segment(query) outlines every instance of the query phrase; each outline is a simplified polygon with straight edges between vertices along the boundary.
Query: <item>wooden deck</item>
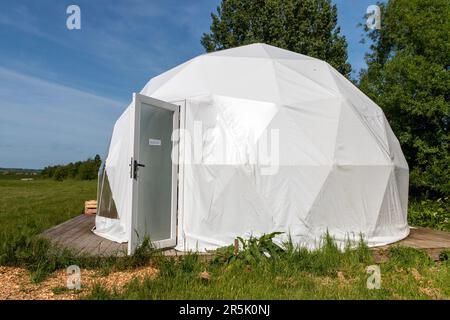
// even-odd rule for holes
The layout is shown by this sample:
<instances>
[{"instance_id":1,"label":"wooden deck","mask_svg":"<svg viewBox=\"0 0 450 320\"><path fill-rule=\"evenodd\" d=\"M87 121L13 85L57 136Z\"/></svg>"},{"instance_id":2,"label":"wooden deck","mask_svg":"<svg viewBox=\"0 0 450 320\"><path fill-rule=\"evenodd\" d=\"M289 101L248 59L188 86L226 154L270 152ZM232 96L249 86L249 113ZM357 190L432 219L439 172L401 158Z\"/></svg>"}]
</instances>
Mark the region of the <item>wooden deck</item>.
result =
<instances>
[{"instance_id":1,"label":"wooden deck","mask_svg":"<svg viewBox=\"0 0 450 320\"><path fill-rule=\"evenodd\" d=\"M127 251L127 243L121 244L108 240L96 235L91 231L95 223L95 215L80 215L63 223L45 231L42 235L58 245L72 249L77 253L84 254L82 253L98 256L126 255ZM387 249L391 246L397 245L415 248L425 250L435 260L439 260L439 254L445 249L450 249L450 232L439 231L427 228L413 228L412 226L409 237L390 245L380 247L372 248L375 259L378 263L389 259L389 254ZM163 252L169 256L175 256L184 255L185 253L171 249ZM204 256L211 256L211 254L204 254Z\"/></svg>"},{"instance_id":2,"label":"wooden deck","mask_svg":"<svg viewBox=\"0 0 450 320\"><path fill-rule=\"evenodd\" d=\"M95 215L89 215L83 214L78 216L53 227L43 232L41 235L58 245L72 250L77 254L86 254L96 256L123 256L127 254L127 243L122 243L122 244L106 239L95 234L91 231L95 224ZM162 252L167 256L173 256L173 257L186 255L187 253L174 250L175 249L167 249ZM206 259L212 255L207 253L202 253L201 256Z\"/></svg>"},{"instance_id":3,"label":"wooden deck","mask_svg":"<svg viewBox=\"0 0 450 320\"><path fill-rule=\"evenodd\" d=\"M442 251L450 249L450 232L440 231L428 228L416 227L411 227L408 237L395 243L379 247L373 248L375 260L379 262L384 261L389 259L388 248L395 245L415 248L426 251L434 261L439 260L439 256Z\"/></svg>"},{"instance_id":4,"label":"wooden deck","mask_svg":"<svg viewBox=\"0 0 450 320\"><path fill-rule=\"evenodd\" d=\"M121 244L108 240L97 235L91 231L95 224L95 215L89 215L83 214L51 228L45 231L42 235L50 240L54 243L67 248L72 249L75 253L82 254L87 254L99 256L111 256L115 255L122 256L127 254L127 244L125 243Z\"/></svg>"}]
</instances>

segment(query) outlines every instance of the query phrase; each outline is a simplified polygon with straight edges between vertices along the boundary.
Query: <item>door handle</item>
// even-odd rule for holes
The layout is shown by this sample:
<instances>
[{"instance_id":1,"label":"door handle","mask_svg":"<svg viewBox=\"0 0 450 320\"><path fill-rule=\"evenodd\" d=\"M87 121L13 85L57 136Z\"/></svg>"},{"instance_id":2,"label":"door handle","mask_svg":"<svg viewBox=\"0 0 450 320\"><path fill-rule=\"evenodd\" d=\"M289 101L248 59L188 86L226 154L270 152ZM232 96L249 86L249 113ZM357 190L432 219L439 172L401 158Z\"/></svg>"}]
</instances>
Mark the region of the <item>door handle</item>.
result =
<instances>
[{"instance_id":1,"label":"door handle","mask_svg":"<svg viewBox=\"0 0 450 320\"><path fill-rule=\"evenodd\" d=\"M131 167L130 170L130 178L137 179L137 172L139 167L145 167L145 165L137 162L137 160L133 160L133 158L131 158L131 162L129 166Z\"/></svg>"}]
</instances>

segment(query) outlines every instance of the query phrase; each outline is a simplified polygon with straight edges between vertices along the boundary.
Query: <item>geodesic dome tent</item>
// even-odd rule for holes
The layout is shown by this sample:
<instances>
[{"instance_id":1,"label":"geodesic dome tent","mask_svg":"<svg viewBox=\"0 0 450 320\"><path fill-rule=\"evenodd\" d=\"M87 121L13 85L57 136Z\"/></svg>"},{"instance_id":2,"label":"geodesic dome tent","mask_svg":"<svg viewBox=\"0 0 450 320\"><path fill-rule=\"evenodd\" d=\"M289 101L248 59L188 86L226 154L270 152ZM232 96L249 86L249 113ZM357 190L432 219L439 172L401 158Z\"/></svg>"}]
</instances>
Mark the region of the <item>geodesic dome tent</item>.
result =
<instances>
[{"instance_id":1,"label":"geodesic dome tent","mask_svg":"<svg viewBox=\"0 0 450 320\"><path fill-rule=\"evenodd\" d=\"M382 245L400 240L408 235L407 214L409 170L400 146L381 109L349 81L324 61L263 44L255 44L201 55L150 80L115 124L106 161L100 176L99 195L99 212L96 218L96 234L112 240L127 243L131 253L146 234L161 247L174 246L180 250L208 250L231 244L237 236L257 236L273 232L284 232L275 239L281 242L290 237L296 244L313 248L318 246L323 235L328 232L340 243L363 236L370 246Z\"/></svg>"}]
</instances>

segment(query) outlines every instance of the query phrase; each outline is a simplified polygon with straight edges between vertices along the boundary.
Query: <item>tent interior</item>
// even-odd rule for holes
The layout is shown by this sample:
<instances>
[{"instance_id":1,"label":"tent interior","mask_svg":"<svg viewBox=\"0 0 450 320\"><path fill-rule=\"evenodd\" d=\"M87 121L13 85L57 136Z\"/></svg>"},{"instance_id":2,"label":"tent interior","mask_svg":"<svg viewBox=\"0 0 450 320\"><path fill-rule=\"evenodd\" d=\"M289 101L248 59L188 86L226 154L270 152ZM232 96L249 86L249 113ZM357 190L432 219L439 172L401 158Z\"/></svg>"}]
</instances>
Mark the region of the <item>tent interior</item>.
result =
<instances>
[{"instance_id":1,"label":"tent interior","mask_svg":"<svg viewBox=\"0 0 450 320\"><path fill-rule=\"evenodd\" d=\"M106 159L99 173L98 204L95 233L110 240L127 244L130 255L147 235L156 247L201 252L232 244L236 237L260 236L272 232L282 232L274 239L278 244L290 239L297 245L313 249L320 246L324 234L328 232L340 245L363 238L371 246L384 245L405 238L409 232L407 217L409 168L399 144L381 108L325 61L264 44L253 44L236 48L200 55L150 80L139 94L134 94L131 103L115 123Z\"/></svg>"}]
</instances>

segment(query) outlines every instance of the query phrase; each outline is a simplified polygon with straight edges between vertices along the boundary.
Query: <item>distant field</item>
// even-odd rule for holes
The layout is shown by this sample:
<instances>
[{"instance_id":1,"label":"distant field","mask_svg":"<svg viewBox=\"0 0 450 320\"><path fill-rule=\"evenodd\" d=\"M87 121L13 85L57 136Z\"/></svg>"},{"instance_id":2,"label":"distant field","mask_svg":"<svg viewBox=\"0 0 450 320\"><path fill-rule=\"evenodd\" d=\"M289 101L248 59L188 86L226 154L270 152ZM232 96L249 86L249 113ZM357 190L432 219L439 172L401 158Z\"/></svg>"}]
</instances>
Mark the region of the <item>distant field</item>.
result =
<instances>
[{"instance_id":1,"label":"distant field","mask_svg":"<svg viewBox=\"0 0 450 320\"><path fill-rule=\"evenodd\" d=\"M4 177L0 176L0 240L8 237L12 234L20 234L31 235L39 233L48 228L64 221L81 213L84 207L84 201L90 199L96 199L96 181L87 181L67 180L62 182L46 179L40 179L36 177L31 181L21 181L22 175L15 178L8 176Z\"/></svg>"}]
</instances>

